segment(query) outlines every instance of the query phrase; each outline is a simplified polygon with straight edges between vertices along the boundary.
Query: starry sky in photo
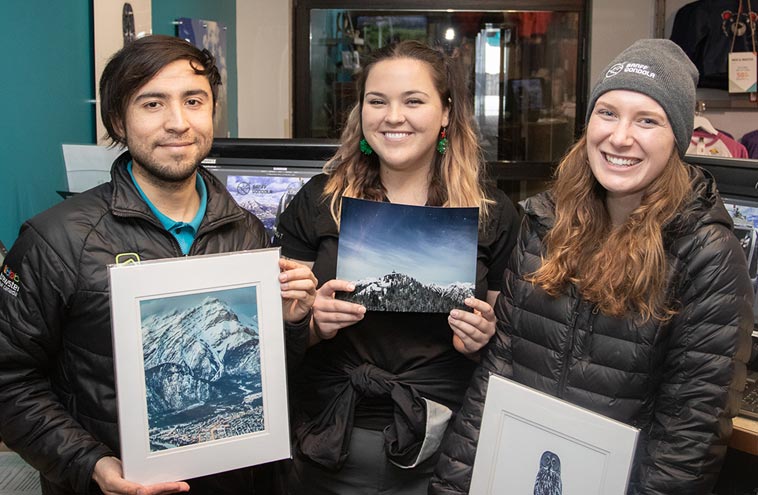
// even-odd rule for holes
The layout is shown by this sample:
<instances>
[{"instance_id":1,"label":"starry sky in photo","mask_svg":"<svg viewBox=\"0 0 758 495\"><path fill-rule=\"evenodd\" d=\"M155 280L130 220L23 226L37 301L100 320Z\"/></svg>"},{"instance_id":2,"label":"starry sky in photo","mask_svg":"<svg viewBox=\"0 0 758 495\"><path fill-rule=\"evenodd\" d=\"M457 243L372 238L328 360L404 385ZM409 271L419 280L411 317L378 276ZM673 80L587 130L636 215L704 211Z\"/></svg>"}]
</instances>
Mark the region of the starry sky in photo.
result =
<instances>
[{"instance_id":1,"label":"starry sky in photo","mask_svg":"<svg viewBox=\"0 0 758 495\"><path fill-rule=\"evenodd\" d=\"M411 276L422 283L445 285L455 282L475 283L478 230L478 208L447 208L414 206L347 198L343 198L338 254L337 278L354 281L369 278L378 278L393 271Z\"/></svg>"}]
</instances>

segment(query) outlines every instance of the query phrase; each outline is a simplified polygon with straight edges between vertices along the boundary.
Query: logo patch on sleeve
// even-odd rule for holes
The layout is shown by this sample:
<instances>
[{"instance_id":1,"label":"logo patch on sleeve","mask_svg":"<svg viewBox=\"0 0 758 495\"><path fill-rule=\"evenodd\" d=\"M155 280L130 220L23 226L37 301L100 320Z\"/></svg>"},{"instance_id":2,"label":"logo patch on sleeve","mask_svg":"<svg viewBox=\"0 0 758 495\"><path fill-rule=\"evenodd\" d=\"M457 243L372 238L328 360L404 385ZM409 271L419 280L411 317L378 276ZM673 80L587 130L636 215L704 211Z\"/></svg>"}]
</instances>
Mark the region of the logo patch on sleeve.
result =
<instances>
[{"instance_id":1,"label":"logo patch on sleeve","mask_svg":"<svg viewBox=\"0 0 758 495\"><path fill-rule=\"evenodd\" d=\"M15 273L7 264L3 266L2 272L0 272L0 287L6 292L15 297L17 296L20 288L21 283L19 275Z\"/></svg>"}]
</instances>

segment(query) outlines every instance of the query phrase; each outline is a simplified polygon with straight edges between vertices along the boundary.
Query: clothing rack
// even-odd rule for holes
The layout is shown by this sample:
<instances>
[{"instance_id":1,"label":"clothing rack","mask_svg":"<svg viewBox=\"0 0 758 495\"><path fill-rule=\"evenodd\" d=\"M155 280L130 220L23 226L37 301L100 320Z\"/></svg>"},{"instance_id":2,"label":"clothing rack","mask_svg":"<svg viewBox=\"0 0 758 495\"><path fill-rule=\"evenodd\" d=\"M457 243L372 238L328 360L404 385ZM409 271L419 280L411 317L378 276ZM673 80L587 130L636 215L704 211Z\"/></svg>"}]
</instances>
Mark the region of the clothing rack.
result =
<instances>
[{"instance_id":1,"label":"clothing rack","mask_svg":"<svg viewBox=\"0 0 758 495\"><path fill-rule=\"evenodd\" d=\"M741 94L738 96L731 96L727 99L697 99L696 108L701 112L705 112L715 110L758 110L758 101L753 102L748 99L746 94Z\"/></svg>"}]
</instances>

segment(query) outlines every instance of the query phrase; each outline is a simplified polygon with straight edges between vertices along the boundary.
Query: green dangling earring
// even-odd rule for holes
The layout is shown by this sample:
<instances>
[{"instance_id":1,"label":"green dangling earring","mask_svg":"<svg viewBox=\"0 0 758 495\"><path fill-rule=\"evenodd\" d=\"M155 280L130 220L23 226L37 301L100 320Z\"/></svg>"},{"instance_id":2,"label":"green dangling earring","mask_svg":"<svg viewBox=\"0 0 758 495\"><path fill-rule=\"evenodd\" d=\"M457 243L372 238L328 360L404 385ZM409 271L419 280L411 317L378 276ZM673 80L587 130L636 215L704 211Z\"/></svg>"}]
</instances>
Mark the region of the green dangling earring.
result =
<instances>
[{"instance_id":1,"label":"green dangling earring","mask_svg":"<svg viewBox=\"0 0 758 495\"><path fill-rule=\"evenodd\" d=\"M365 138L362 138L359 143L359 145L361 153L367 156L371 155L374 151L369 144Z\"/></svg>"},{"instance_id":2,"label":"green dangling earring","mask_svg":"<svg viewBox=\"0 0 758 495\"><path fill-rule=\"evenodd\" d=\"M439 141L438 141L436 149L442 155L446 154L448 144L448 140L446 136L446 129L443 127L440 133Z\"/></svg>"}]
</instances>

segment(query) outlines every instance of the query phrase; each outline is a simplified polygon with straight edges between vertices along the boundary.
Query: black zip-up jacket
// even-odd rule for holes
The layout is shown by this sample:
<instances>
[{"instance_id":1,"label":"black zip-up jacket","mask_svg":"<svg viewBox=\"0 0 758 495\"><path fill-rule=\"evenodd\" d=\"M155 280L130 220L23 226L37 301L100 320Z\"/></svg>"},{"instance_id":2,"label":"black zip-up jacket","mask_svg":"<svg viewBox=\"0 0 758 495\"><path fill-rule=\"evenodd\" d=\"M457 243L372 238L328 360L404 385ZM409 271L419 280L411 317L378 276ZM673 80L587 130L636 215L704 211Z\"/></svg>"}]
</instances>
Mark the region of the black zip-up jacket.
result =
<instances>
[{"instance_id":1,"label":"black zip-up jacket","mask_svg":"<svg viewBox=\"0 0 758 495\"><path fill-rule=\"evenodd\" d=\"M107 266L115 263L117 254L134 253L143 261L182 256L178 242L162 226L139 195L126 169L130 156L126 152L114 162L110 182L70 198L26 222L6 259L0 286L0 432L4 441L42 474L45 493L101 493L91 478L95 464L102 456L119 454ZM200 167L208 192L206 212L189 255L229 252L267 247L267 238L261 221L237 205L219 181ZM17 289L5 281L12 279Z\"/></svg>"},{"instance_id":2,"label":"black zip-up jacket","mask_svg":"<svg viewBox=\"0 0 758 495\"><path fill-rule=\"evenodd\" d=\"M731 418L736 415L745 379L745 364L750 352L750 336L753 324L752 305L753 294L742 247L731 231L732 222L721 201L711 178L706 178L699 169L690 168L694 197L681 214L663 228L668 265L667 294L680 305L678 313L668 322L650 321L636 324L634 318L614 318L603 315L571 289L555 299L523 279L540 267L544 236L553 227L555 207L550 193L543 193L528 200L520 237L505 273L503 289L496 305L498 327L474 376L461 410L444 442L430 490L433 494L459 494L468 493L488 378L493 372L641 429L628 494L707 494L715 484L731 431Z\"/></svg>"}]
</instances>

